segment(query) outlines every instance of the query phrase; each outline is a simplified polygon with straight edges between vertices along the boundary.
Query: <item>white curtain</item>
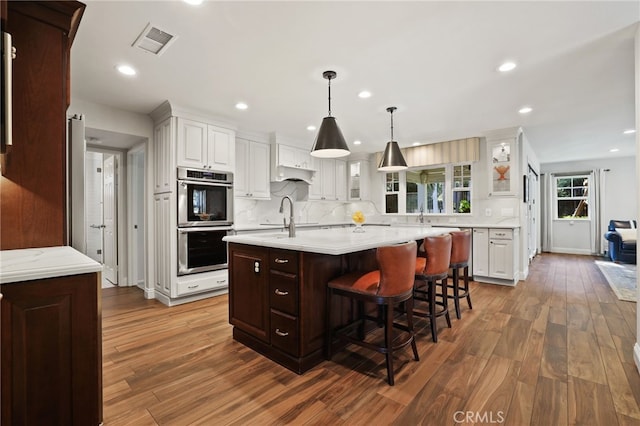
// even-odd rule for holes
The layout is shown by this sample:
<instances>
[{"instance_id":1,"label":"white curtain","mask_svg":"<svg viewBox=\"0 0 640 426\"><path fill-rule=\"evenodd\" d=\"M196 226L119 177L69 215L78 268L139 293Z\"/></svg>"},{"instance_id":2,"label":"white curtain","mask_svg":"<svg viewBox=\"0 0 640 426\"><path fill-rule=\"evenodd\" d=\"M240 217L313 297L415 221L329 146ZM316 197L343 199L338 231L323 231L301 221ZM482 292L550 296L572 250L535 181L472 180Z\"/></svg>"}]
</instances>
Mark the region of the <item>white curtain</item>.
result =
<instances>
[{"instance_id":1,"label":"white curtain","mask_svg":"<svg viewBox=\"0 0 640 426\"><path fill-rule=\"evenodd\" d=\"M552 230L554 206L553 205L554 200L553 187L553 174L540 174L542 196L541 197L541 214L542 251L545 252L550 252L552 247Z\"/></svg>"},{"instance_id":2,"label":"white curtain","mask_svg":"<svg viewBox=\"0 0 640 426\"><path fill-rule=\"evenodd\" d=\"M589 203L589 214L591 221L591 253L598 255L603 255L605 251L603 234L606 227L603 222L606 218L604 199L605 178L606 174L605 170L599 169L595 169L590 172Z\"/></svg>"}]
</instances>

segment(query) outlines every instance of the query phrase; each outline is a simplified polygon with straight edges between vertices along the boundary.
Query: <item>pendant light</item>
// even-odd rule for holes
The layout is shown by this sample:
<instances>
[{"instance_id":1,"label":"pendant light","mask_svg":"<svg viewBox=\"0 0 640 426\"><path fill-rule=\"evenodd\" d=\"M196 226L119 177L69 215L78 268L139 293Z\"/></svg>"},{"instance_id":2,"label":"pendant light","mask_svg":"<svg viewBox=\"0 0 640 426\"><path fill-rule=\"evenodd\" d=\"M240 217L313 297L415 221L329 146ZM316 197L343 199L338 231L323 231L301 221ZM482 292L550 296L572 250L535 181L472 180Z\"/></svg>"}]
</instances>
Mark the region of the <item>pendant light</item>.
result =
<instances>
[{"instance_id":1,"label":"pendant light","mask_svg":"<svg viewBox=\"0 0 640 426\"><path fill-rule=\"evenodd\" d=\"M385 110L391 114L391 140L387 144L385 150L378 168L379 171L397 171L407 169L407 165L397 142L393 140L393 112L398 108L394 107L389 107Z\"/></svg>"},{"instance_id":2,"label":"pendant light","mask_svg":"<svg viewBox=\"0 0 640 426\"><path fill-rule=\"evenodd\" d=\"M335 120L331 115L331 96L330 83L331 79L335 78L337 74L333 71L325 71L322 76L328 80L329 106L328 116L324 118L317 135L311 152L311 156L325 158L334 158L346 156L350 154L347 144Z\"/></svg>"}]
</instances>

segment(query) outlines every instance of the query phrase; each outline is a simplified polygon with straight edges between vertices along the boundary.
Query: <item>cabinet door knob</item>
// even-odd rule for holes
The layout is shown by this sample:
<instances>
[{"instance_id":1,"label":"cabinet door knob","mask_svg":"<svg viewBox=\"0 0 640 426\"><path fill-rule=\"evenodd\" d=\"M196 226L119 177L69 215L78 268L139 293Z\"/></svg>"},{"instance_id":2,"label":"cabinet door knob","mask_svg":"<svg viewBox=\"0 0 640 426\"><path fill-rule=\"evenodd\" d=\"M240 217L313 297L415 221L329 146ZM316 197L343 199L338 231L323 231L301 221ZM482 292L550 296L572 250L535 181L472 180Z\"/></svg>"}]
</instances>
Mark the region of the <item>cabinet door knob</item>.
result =
<instances>
[{"instance_id":1,"label":"cabinet door knob","mask_svg":"<svg viewBox=\"0 0 640 426\"><path fill-rule=\"evenodd\" d=\"M288 259L284 259L276 258L275 261L275 263L281 264L285 264L289 262L289 260Z\"/></svg>"},{"instance_id":2,"label":"cabinet door knob","mask_svg":"<svg viewBox=\"0 0 640 426\"><path fill-rule=\"evenodd\" d=\"M280 290L276 288L275 290L275 294L279 296L286 296L290 293L287 291L280 291Z\"/></svg>"},{"instance_id":3,"label":"cabinet door knob","mask_svg":"<svg viewBox=\"0 0 640 426\"><path fill-rule=\"evenodd\" d=\"M259 273L260 271L260 263L259 261L255 261L254 264L254 271L255 273Z\"/></svg>"},{"instance_id":4,"label":"cabinet door knob","mask_svg":"<svg viewBox=\"0 0 640 426\"><path fill-rule=\"evenodd\" d=\"M278 328L277 327L275 333L279 336L283 337L287 337L289 334L288 332L284 331L282 331Z\"/></svg>"}]
</instances>

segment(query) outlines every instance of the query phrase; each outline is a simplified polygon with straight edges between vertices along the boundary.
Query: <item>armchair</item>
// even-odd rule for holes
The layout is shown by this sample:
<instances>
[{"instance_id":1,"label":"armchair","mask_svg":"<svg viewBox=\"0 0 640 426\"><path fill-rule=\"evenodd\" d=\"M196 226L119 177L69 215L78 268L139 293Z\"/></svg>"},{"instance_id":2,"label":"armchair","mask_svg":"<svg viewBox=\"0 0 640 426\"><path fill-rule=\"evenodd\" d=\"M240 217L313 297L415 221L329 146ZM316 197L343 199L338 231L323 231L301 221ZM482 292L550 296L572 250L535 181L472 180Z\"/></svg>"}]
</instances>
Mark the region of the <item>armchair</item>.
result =
<instances>
[{"instance_id":1,"label":"armchair","mask_svg":"<svg viewBox=\"0 0 640 426\"><path fill-rule=\"evenodd\" d=\"M636 264L636 246L637 224L636 220L630 221L611 220L609 224L608 230L605 234L605 238L609 241L609 246L608 253L611 260L615 262L631 263Z\"/></svg>"}]
</instances>

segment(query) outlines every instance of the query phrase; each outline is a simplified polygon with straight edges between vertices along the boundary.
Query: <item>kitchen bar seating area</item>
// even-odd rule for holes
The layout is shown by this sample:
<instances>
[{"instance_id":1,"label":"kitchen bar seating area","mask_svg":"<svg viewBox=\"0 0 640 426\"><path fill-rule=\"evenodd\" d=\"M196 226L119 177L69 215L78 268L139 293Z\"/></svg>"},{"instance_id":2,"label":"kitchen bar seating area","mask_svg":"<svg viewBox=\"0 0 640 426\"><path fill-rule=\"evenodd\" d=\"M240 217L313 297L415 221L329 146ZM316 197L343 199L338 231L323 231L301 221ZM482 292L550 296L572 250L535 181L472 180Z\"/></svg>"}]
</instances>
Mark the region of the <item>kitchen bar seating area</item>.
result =
<instances>
[{"instance_id":1,"label":"kitchen bar seating area","mask_svg":"<svg viewBox=\"0 0 640 426\"><path fill-rule=\"evenodd\" d=\"M386 354L388 383L394 385L392 352L411 344L417 361L412 321L413 314L429 318L433 342L437 342L438 317L445 316L449 328L451 324L447 282L452 251L452 232L459 232L457 228L367 226L363 232L355 232L351 228L305 231L294 234L255 234L224 237L229 244L229 321L233 326L234 339L301 375L332 355L335 335L343 342L355 343ZM391 255L396 250L406 250L410 242L411 256ZM399 328L407 333L408 337L398 337L393 331ZM425 302L424 306L414 309L414 299ZM365 327L365 319L373 320L373 326ZM399 317L406 315L406 322L398 323ZM356 337L345 331L355 329ZM370 333L376 343L369 342ZM388 256L397 260L389 263Z\"/></svg>"}]
</instances>

